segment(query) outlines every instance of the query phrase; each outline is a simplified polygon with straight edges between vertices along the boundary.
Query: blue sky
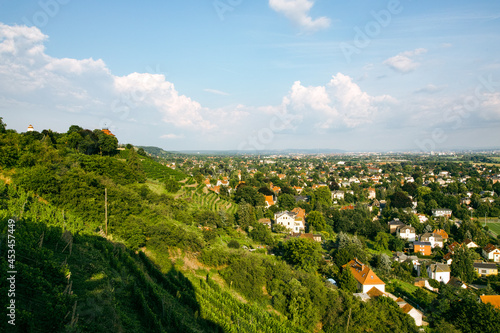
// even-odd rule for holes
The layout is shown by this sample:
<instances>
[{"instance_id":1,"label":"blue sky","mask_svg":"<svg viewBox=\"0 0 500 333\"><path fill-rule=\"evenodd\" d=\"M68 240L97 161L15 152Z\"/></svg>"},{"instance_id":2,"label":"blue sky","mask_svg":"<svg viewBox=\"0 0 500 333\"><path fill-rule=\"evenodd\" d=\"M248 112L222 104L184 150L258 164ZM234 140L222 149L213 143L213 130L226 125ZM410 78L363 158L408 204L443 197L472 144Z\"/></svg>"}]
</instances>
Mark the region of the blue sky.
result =
<instances>
[{"instance_id":1,"label":"blue sky","mask_svg":"<svg viewBox=\"0 0 500 333\"><path fill-rule=\"evenodd\" d=\"M73 123L88 128L110 127L122 143L158 146L168 150L227 149L251 150L297 148L334 148L352 151L423 150L499 147L500 137L500 3L496 1L414 1L248 0L84 1L70 0L2 1L0 7L0 114L9 127L21 132L30 124L40 130L47 128L64 133Z\"/></svg>"}]
</instances>

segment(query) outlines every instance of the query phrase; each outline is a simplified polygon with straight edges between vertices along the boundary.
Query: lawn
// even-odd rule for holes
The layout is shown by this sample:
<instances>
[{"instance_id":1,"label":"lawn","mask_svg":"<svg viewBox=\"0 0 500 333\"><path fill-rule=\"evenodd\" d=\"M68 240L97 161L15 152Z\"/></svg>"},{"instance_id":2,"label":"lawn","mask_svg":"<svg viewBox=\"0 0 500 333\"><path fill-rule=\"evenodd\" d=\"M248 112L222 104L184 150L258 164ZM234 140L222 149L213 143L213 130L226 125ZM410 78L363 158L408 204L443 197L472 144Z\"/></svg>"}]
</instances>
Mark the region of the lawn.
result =
<instances>
[{"instance_id":1,"label":"lawn","mask_svg":"<svg viewBox=\"0 0 500 333\"><path fill-rule=\"evenodd\" d=\"M498 236L499 234L500 236L500 222L493 222L495 223L489 222L491 223L487 223L487 225L489 229L490 230Z\"/></svg>"}]
</instances>

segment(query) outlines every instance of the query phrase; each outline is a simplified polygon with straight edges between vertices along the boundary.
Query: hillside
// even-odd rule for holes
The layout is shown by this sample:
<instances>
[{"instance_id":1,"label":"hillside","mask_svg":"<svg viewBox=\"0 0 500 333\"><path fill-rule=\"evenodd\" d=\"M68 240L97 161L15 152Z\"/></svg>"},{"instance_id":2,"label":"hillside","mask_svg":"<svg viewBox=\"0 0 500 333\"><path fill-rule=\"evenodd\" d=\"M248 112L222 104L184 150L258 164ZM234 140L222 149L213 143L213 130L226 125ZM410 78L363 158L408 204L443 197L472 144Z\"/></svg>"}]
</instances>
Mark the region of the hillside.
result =
<instances>
[{"instance_id":1,"label":"hillside","mask_svg":"<svg viewBox=\"0 0 500 333\"><path fill-rule=\"evenodd\" d=\"M308 210L310 223L318 227L326 241L321 244L302 238L289 238L286 233L272 231L256 220L272 214L276 206L265 209L260 201L263 196L252 183L262 176L257 172L252 179L243 171L247 183L239 183L237 172L223 165L237 187L234 193L207 193L202 175L168 167L166 162L146 156L129 144L124 150L117 150L117 139L73 125L65 134L50 131L19 133L3 128L0 132L0 219L2 230L1 244L8 244L9 235L15 236L15 263L8 261L9 247L2 245L1 264L5 273L11 264L18 268L16 279L16 329L21 332L49 331L54 332L288 332L388 331L417 332L415 322L392 299L380 297L364 302L353 295L352 276L340 267L355 256L368 263L385 279L412 275L399 266L393 272L382 269L387 247L377 251L379 244L370 235L380 236L380 224L372 223L370 212L363 208L345 212L329 209L322 212ZM429 314L435 307L443 317L453 323L451 312L466 310L442 306L448 299L433 298L428 303ZM340 230L337 236L323 219L329 215L343 223L337 226L350 232L355 228L367 237L347 234ZM313 193L314 207L322 208L322 203L331 200L329 190L325 187ZM204 166L213 181L225 181L216 169ZM279 205L294 207L295 203L290 193L279 198L291 198L292 202L279 199ZM8 288L4 285L1 294L3 304L9 303ZM335 287L327 281L328 276L338 278L341 288ZM405 291L389 286L403 296ZM488 318L499 319L493 311ZM405 297L414 298L412 289ZM191 166L204 164L197 160ZM431 297L425 292L418 297Z\"/></svg>"}]
</instances>

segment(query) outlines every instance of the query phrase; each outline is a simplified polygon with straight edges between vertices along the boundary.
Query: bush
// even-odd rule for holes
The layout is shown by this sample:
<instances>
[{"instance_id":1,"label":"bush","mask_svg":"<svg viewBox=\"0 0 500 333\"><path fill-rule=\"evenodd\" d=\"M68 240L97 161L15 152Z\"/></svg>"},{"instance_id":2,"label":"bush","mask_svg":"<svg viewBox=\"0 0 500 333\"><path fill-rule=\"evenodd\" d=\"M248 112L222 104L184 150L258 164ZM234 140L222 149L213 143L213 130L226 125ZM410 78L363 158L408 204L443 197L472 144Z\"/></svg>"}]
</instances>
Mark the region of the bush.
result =
<instances>
[{"instance_id":1,"label":"bush","mask_svg":"<svg viewBox=\"0 0 500 333\"><path fill-rule=\"evenodd\" d=\"M240 246L239 242L235 240L230 240L232 241L229 241L227 245L229 248L238 249L240 248Z\"/></svg>"}]
</instances>

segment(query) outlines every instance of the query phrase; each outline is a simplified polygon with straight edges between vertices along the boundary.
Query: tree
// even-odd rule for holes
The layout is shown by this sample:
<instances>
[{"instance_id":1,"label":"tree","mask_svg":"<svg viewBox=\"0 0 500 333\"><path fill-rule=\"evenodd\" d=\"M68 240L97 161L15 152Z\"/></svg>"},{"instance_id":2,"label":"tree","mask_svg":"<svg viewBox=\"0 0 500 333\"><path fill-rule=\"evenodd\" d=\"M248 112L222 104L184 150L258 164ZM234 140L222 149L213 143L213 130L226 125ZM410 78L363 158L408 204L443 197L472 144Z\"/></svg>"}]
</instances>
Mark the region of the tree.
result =
<instances>
[{"instance_id":1,"label":"tree","mask_svg":"<svg viewBox=\"0 0 500 333\"><path fill-rule=\"evenodd\" d=\"M181 187L179 183L172 177L169 178L165 180L165 188L167 192L171 193L175 193L180 190Z\"/></svg>"},{"instance_id":2,"label":"tree","mask_svg":"<svg viewBox=\"0 0 500 333\"><path fill-rule=\"evenodd\" d=\"M320 247L318 243L312 240L303 238L292 238L284 243L283 247L284 251L283 257L288 263L304 270L305 271L311 272L316 270L321 256L320 251Z\"/></svg>"},{"instance_id":3,"label":"tree","mask_svg":"<svg viewBox=\"0 0 500 333\"><path fill-rule=\"evenodd\" d=\"M277 203L280 209L283 210L292 210L295 206L295 201L294 197L290 194L283 194L278 197L278 201Z\"/></svg>"},{"instance_id":4,"label":"tree","mask_svg":"<svg viewBox=\"0 0 500 333\"><path fill-rule=\"evenodd\" d=\"M307 219L308 226L309 230L309 232L314 231L318 232L326 229L326 223L323 214L317 211L311 211L308 216Z\"/></svg>"},{"instance_id":5,"label":"tree","mask_svg":"<svg viewBox=\"0 0 500 333\"><path fill-rule=\"evenodd\" d=\"M238 204L244 201L248 204L249 204L255 207L256 206L263 206L264 204L264 196L260 193L255 188L251 186L247 186L243 185L244 186L239 186L236 192L235 196L235 200Z\"/></svg>"},{"instance_id":6,"label":"tree","mask_svg":"<svg viewBox=\"0 0 500 333\"><path fill-rule=\"evenodd\" d=\"M255 222L255 216L253 206L247 203L243 202L238 206L237 215L237 222L240 227L245 230L247 230L249 226L254 224Z\"/></svg>"},{"instance_id":7,"label":"tree","mask_svg":"<svg viewBox=\"0 0 500 333\"><path fill-rule=\"evenodd\" d=\"M6 125L3 121L3 119L4 118L0 117L0 134L2 134L6 132Z\"/></svg>"},{"instance_id":8,"label":"tree","mask_svg":"<svg viewBox=\"0 0 500 333\"><path fill-rule=\"evenodd\" d=\"M404 208L411 207L412 205L412 201L404 192L398 191L391 196L391 203L392 207L399 208Z\"/></svg>"},{"instance_id":9,"label":"tree","mask_svg":"<svg viewBox=\"0 0 500 333\"><path fill-rule=\"evenodd\" d=\"M352 293L356 292L357 288L357 281L354 277L349 266L346 266L342 268L342 273L339 278L339 284L341 289L347 292Z\"/></svg>"},{"instance_id":10,"label":"tree","mask_svg":"<svg viewBox=\"0 0 500 333\"><path fill-rule=\"evenodd\" d=\"M382 232L378 232L376 237L375 238L375 248L380 251L386 250L388 249L390 236L388 233Z\"/></svg>"},{"instance_id":11,"label":"tree","mask_svg":"<svg viewBox=\"0 0 500 333\"><path fill-rule=\"evenodd\" d=\"M471 283L475 279L476 275L473 265L474 261L472 250L471 250L465 246L460 246L455 249L455 251L452 256L451 275L457 277L462 281L466 283Z\"/></svg>"},{"instance_id":12,"label":"tree","mask_svg":"<svg viewBox=\"0 0 500 333\"><path fill-rule=\"evenodd\" d=\"M326 208L331 206L331 193L328 187L324 186L317 188L317 190L313 193L315 194L316 202L322 205Z\"/></svg>"}]
</instances>

